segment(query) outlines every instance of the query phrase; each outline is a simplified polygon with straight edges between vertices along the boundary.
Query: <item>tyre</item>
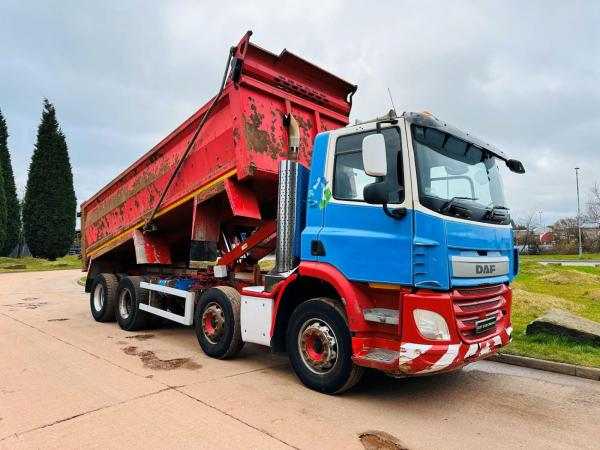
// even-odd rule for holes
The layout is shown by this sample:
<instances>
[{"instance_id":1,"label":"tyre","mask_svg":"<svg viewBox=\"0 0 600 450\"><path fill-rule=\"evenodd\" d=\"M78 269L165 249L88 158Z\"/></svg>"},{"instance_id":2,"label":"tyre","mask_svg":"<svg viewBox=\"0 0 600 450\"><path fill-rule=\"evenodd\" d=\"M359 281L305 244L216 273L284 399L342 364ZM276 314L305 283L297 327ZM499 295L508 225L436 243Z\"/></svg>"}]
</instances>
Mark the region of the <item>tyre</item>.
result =
<instances>
[{"instance_id":1,"label":"tyre","mask_svg":"<svg viewBox=\"0 0 600 450\"><path fill-rule=\"evenodd\" d=\"M195 309L195 321L194 325L197 338L202 350L210 357L221 359L226 359L232 357L240 351L244 344L241 337L240 310L240 293L232 287L216 287L209 289L202 294Z\"/></svg>"},{"instance_id":2,"label":"tyre","mask_svg":"<svg viewBox=\"0 0 600 450\"><path fill-rule=\"evenodd\" d=\"M337 301L327 298L315 298L300 304L292 313L286 333L286 341L288 356L295 373L304 385L314 390L329 394L339 393L352 387L361 379L365 369L355 365L351 359L352 353L351 337L345 312L343 308Z\"/></svg>"},{"instance_id":3,"label":"tyre","mask_svg":"<svg viewBox=\"0 0 600 450\"><path fill-rule=\"evenodd\" d=\"M90 308L93 318L99 322L106 322L113 321L115 317L114 309L115 311L116 293L118 281L116 275L108 273L97 274L93 281L90 293Z\"/></svg>"},{"instance_id":4,"label":"tyre","mask_svg":"<svg viewBox=\"0 0 600 450\"><path fill-rule=\"evenodd\" d=\"M148 291L140 288L140 282L144 280L143 277L131 276L125 276L119 281L116 294L115 316L119 325L123 330L130 331L134 331L147 328L153 315L139 309L139 303L148 303Z\"/></svg>"}]
</instances>

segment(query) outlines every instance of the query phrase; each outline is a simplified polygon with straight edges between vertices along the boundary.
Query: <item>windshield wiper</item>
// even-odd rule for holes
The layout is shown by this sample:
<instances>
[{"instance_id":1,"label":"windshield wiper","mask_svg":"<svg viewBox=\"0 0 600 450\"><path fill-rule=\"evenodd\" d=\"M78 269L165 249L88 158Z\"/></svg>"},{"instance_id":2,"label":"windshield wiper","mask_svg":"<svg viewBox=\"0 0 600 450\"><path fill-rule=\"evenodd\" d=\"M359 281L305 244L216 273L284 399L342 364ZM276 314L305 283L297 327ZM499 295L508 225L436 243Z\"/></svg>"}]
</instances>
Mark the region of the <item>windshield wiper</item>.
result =
<instances>
[{"instance_id":1,"label":"windshield wiper","mask_svg":"<svg viewBox=\"0 0 600 450\"><path fill-rule=\"evenodd\" d=\"M494 206L486 208L486 213L485 218L486 220L495 221L499 223L503 223L507 222L510 216L508 212L510 208L503 206Z\"/></svg>"},{"instance_id":2,"label":"windshield wiper","mask_svg":"<svg viewBox=\"0 0 600 450\"><path fill-rule=\"evenodd\" d=\"M471 217L471 211L468 207L461 205L459 206L454 203L458 200L466 200L477 201L478 198L467 197L461 196L455 196L450 199L444 203L441 207L439 211L442 213L449 213L451 209L454 209L456 213L462 216L469 218Z\"/></svg>"},{"instance_id":3,"label":"windshield wiper","mask_svg":"<svg viewBox=\"0 0 600 450\"><path fill-rule=\"evenodd\" d=\"M477 198L468 197L460 196L455 196L450 199L444 203L440 209L440 211L448 211L454 204L456 200L467 200L476 201L479 199Z\"/></svg>"}]
</instances>

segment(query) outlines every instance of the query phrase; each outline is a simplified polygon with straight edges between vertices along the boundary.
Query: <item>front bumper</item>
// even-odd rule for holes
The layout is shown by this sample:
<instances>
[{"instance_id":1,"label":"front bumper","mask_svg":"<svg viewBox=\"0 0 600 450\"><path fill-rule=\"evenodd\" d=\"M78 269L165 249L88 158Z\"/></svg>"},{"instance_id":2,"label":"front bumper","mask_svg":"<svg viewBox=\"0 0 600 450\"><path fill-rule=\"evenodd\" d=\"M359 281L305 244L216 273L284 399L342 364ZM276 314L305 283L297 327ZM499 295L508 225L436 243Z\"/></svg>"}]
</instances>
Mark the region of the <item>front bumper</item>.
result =
<instances>
[{"instance_id":1,"label":"front bumper","mask_svg":"<svg viewBox=\"0 0 600 450\"><path fill-rule=\"evenodd\" d=\"M398 369L401 374L410 375L422 375L453 370L480 359L485 358L497 352L497 350L507 345L511 340L512 328L508 327L497 335L482 342L468 345L463 343L453 344L430 345L407 343L401 343L398 361Z\"/></svg>"},{"instance_id":2,"label":"front bumper","mask_svg":"<svg viewBox=\"0 0 600 450\"><path fill-rule=\"evenodd\" d=\"M399 351L395 350L376 348L353 357L354 362L358 365L383 371L389 374L400 376L418 376L455 370L475 361L485 358L495 353L501 348L509 344L511 340L512 326L502 330L496 335L479 343L467 344L461 342L457 343L437 344L433 345L405 342L401 342Z\"/></svg>"}]
</instances>

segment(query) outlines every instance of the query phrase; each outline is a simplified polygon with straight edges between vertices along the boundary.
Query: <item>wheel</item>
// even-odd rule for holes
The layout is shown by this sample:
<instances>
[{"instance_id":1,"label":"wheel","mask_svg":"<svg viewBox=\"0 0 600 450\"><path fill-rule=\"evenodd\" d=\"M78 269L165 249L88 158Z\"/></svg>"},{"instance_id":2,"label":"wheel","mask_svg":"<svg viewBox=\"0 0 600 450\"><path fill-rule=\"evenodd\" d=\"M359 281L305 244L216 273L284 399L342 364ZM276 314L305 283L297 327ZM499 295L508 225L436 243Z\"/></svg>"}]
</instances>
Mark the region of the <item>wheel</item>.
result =
<instances>
[{"instance_id":1,"label":"wheel","mask_svg":"<svg viewBox=\"0 0 600 450\"><path fill-rule=\"evenodd\" d=\"M115 310L116 293L118 281L116 275L107 273L99 274L94 278L90 294L90 307L93 318L99 322L104 322L113 321L115 318L114 308Z\"/></svg>"},{"instance_id":2,"label":"wheel","mask_svg":"<svg viewBox=\"0 0 600 450\"><path fill-rule=\"evenodd\" d=\"M130 331L134 331L147 328L153 315L139 309L139 303L148 303L148 291L140 288L140 282L143 281L143 277L131 276L126 276L121 279L118 284L116 295L115 315L119 325L123 330Z\"/></svg>"},{"instance_id":3,"label":"wheel","mask_svg":"<svg viewBox=\"0 0 600 450\"><path fill-rule=\"evenodd\" d=\"M308 387L314 390L330 394L339 393L352 387L359 381L364 372L364 368L355 365L351 359L352 353L351 337L345 312L342 306L333 299L325 298L315 298L302 303L294 310L290 319L286 334L286 340L288 355L292 366L299 379Z\"/></svg>"},{"instance_id":4,"label":"wheel","mask_svg":"<svg viewBox=\"0 0 600 450\"><path fill-rule=\"evenodd\" d=\"M240 351L244 344L241 337L240 310L240 293L233 288L224 286L209 289L202 294L195 309L195 321L194 325L197 338L202 350L210 357L221 359L230 358Z\"/></svg>"}]
</instances>

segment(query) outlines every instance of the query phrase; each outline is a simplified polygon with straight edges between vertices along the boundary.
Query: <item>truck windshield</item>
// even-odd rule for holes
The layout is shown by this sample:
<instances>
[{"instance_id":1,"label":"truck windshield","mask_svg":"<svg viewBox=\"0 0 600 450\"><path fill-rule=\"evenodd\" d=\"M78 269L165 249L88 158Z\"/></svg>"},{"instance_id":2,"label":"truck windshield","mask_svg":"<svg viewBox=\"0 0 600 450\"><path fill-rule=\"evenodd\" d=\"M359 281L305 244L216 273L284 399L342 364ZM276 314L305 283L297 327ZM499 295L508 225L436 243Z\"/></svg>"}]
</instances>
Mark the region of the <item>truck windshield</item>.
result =
<instances>
[{"instance_id":1,"label":"truck windshield","mask_svg":"<svg viewBox=\"0 0 600 450\"><path fill-rule=\"evenodd\" d=\"M506 208L502 182L496 157L490 153L465 141L435 129L413 125L412 130L417 170L419 190L419 199L422 205L437 212L472 220L499 223L509 223L510 219Z\"/></svg>"}]
</instances>

